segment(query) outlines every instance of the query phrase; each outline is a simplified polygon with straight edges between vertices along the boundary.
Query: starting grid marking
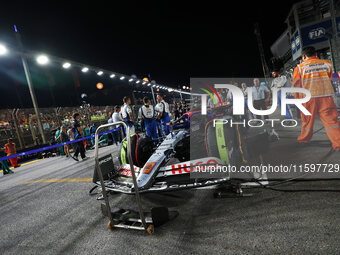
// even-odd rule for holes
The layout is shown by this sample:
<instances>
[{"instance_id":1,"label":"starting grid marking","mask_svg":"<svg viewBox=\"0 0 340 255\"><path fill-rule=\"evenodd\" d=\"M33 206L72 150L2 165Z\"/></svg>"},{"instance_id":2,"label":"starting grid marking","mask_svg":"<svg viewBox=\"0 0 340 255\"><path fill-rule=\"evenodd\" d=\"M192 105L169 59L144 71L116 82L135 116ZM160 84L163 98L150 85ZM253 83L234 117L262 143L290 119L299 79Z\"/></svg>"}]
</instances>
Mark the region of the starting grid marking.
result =
<instances>
[{"instance_id":1,"label":"starting grid marking","mask_svg":"<svg viewBox=\"0 0 340 255\"><path fill-rule=\"evenodd\" d=\"M30 181L26 181L21 184L39 183L53 183L70 182L92 182L92 178L69 178L67 179L45 179Z\"/></svg>"}]
</instances>

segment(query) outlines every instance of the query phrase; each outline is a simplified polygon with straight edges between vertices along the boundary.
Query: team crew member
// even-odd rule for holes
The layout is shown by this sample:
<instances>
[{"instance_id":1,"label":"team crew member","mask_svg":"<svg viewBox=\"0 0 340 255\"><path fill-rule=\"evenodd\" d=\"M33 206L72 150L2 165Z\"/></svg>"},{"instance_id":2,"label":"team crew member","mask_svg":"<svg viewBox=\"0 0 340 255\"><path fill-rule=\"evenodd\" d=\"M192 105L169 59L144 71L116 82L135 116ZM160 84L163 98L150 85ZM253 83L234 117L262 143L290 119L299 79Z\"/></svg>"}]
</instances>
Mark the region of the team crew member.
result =
<instances>
[{"instance_id":1,"label":"team crew member","mask_svg":"<svg viewBox=\"0 0 340 255\"><path fill-rule=\"evenodd\" d=\"M58 129L55 133L55 140L57 144L61 144L62 143L61 138L61 126L60 129ZM65 155L64 149L63 146L59 146L59 149L58 147L60 154L61 155L63 155L61 156Z\"/></svg>"},{"instance_id":2,"label":"team crew member","mask_svg":"<svg viewBox=\"0 0 340 255\"><path fill-rule=\"evenodd\" d=\"M318 114L325 128L334 150L339 151L340 149L340 124L338 120L338 115L337 108L333 100L334 90L331 83L332 75L332 67L330 61L326 60L322 60L318 58L314 47L305 47L302 52L302 56L303 62L296 67L294 71L293 82L293 87L300 87L309 90L311 94L311 99L302 105L312 114L310 115L305 115L301 113L302 126L301 130L301 134L297 139L299 143L308 143L311 139L313 135L313 126L316 115ZM304 97L304 94L295 93L295 97L300 98Z\"/></svg>"},{"instance_id":3,"label":"team crew member","mask_svg":"<svg viewBox=\"0 0 340 255\"><path fill-rule=\"evenodd\" d=\"M158 104L157 104L155 109L158 112L157 119L159 119L161 123L161 130L163 137L165 134L165 136L169 134L170 133L170 129L168 124L170 123L170 116L169 105L164 100L164 94L158 94L157 97Z\"/></svg>"},{"instance_id":4,"label":"team crew member","mask_svg":"<svg viewBox=\"0 0 340 255\"><path fill-rule=\"evenodd\" d=\"M62 143L68 142L69 140L67 133L66 128L65 126L61 126L60 135L61 144ZM69 146L67 143L65 146L64 144L64 150L66 157L70 157Z\"/></svg>"},{"instance_id":5,"label":"team crew member","mask_svg":"<svg viewBox=\"0 0 340 255\"><path fill-rule=\"evenodd\" d=\"M135 133L134 120L133 114L130 106L131 102L131 99L128 97L124 97L123 100L124 104L122 109L121 112L122 118L125 123L130 127L130 134L134 134ZM125 133L127 133L126 131Z\"/></svg>"},{"instance_id":6,"label":"team crew member","mask_svg":"<svg viewBox=\"0 0 340 255\"><path fill-rule=\"evenodd\" d=\"M253 118L254 120L254 117L251 111L249 111L248 102L248 98L247 85L246 83L242 83L241 86L242 92L244 96L244 103L246 107L248 113L247 114L249 113L252 120ZM228 94L229 96L229 93Z\"/></svg>"},{"instance_id":7,"label":"team crew member","mask_svg":"<svg viewBox=\"0 0 340 255\"><path fill-rule=\"evenodd\" d=\"M0 160L0 164L3 171L3 175L14 173L12 170L11 171L7 163L7 160L2 160L1 162ZM6 157L5 149L0 146L0 157Z\"/></svg>"},{"instance_id":8,"label":"team crew member","mask_svg":"<svg viewBox=\"0 0 340 255\"><path fill-rule=\"evenodd\" d=\"M117 141L114 135L113 134L114 131L110 132L112 133L108 133L109 140L111 140L117 145L118 145L117 142ZM108 120L108 124L114 123L113 122L113 118L112 120L111 111L109 114L110 118ZM114 130L115 128L115 126L111 126L110 125L109 130Z\"/></svg>"},{"instance_id":9,"label":"team crew member","mask_svg":"<svg viewBox=\"0 0 340 255\"><path fill-rule=\"evenodd\" d=\"M115 125L108 128L111 130L115 130L108 134L108 136L112 138L113 141L117 146L120 141L119 134L120 134L120 130L116 131L118 125ZM120 122L121 120L119 116L120 107L116 106L114 108L114 112L111 116L111 111L109 115L110 117L108 121L108 123ZM118 116L118 121L117 119ZM118 113L117 111L118 109ZM114 119L115 117L115 121Z\"/></svg>"},{"instance_id":10,"label":"team crew member","mask_svg":"<svg viewBox=\"0 0 340 255\"><path fill-rule=\"evenodd\" d=\"M73 116L74 119L72 125L74 136L74 140L79 139L83 137L82 129L81 129L79 121L80 119L80 115L79 113L75 113ZM74 160L79 161L78 158L79 152L80 154L82 159L84 160L88 159L85 154L85 150L84 146L83 141L79 141L75 143L74 144L75 148L75 152L73 156L72 157Z\"/></svg>"},{"instance_id":11,"label":"team crew member","mask_svg":"<svg viewBox=\"0 0 340 255\"><path fill-rule=\"evenodd\" d=\"M112 121L114 122L118 122L122 121L120 117L121 106L115 106L114 111L114 113L112 115ZM119 125L115 125L114 128L117 129L119 128L119 130L113 132L113 136L115 136L115 137L119 143L122 141L122 128L120 124Z\"/></svg>"},{"instance_id":12,"label":"team crew member","mask_svg":"<svg viewBox=\"0 0 340 255\"><path fill-rule=\"evenodd\" d=\"M179 108L179 112L180 116L179 117L183 116L187 111L187 107L188 108L185 102L185 100L181 100L180 103ZM212 99L210 98L212 103L209 104L209 99L208 101L208 105L213 105L214 103Z\"/></svg>"},{"instance_id":13,"label":"team crew member","mask_svg":"<svg viewBox=\"0 0 340 255\"><path fill-rule=\"evenodd\" d=\"M144 103L144 105L140 108L139 113L139 118L144 120L146 133L149 138L154 140L157 139L158 139L157 130L157 123L155 117L155 110L153 106L151 105L151 101L148 97L144 97L143 101Z\"/></svg>"},{"instance_id":14,"label":"team crew member","mask_svg":"<svg viewBox=\"0 0 340 255\"><path fill-rule=\"evenodd\" d=\"M265 86L260 86L260 82L258 78L256 78L252 81L254 81L254 86L252 87L253 105L255 109L260 110L265 110L267 109L266 105L266 101L270 100L269 99L270 93L269 89ZM261 116L259 116L255 115L256 118L261 118ZM264 116L265 119L268 119L268 116Z\"/></svg>"},{"instance_id":15,"label":"team crew member","mask_svg":"<svg viewBox=\"0 0 340 255\"><path fill-rule=\"evenodd\" d=\"M174 101L174 107L173 112L175 121L176 120L180 118L180 116L179 107L176 101Z\"/></svg>"},{"instance_id":16,"label":"team crew member","mask_svg":"<svg viewBox=\"0 0 340 255\"><path fill-rule=\"evenodd\" d=\"M5 152L7 153L7 157L8 156L16 154L16 145L10 137L7 144L5 144ZM11 163L11 165L15 168L20 167L17 162L18 162L18 158L16 157L14 158L9 159Z\"/></svg>"},{"instance_id":17,"label":"team crew member","mask_svg":"<svg viewBox=\"0 0 340 255\"><path fill-rule=\"evenodd\" d=\"M271 88L275 88L279 90L278 91L277 94L279 107L281 108L281 88L286 87L288 87L288 83L287 79L285 75L280 75L280 73L279 68L277 68L275 67L272 73L273 78L274 78L271 85ZM290 108L287 104L286 107L286 112L285 119L292 119L292 116Z\"/></svg>"}]
</instances>

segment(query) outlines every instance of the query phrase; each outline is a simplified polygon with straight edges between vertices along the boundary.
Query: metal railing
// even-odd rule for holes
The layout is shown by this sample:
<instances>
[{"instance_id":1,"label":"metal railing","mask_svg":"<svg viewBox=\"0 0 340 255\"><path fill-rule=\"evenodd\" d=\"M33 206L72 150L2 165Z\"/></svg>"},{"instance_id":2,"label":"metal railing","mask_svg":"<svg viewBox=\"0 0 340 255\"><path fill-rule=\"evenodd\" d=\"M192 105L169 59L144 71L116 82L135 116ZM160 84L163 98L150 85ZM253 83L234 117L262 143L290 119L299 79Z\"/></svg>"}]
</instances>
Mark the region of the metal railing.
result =
<instances>
[{"instance_id":1,"label":"metal railing","mask_svg":"<svg viewBox=\"0 0 340 255\"><path fill-rule=\"evenodd\" d=\"M127 135L126 137L127 141L127 149L128 161L130 166L133 182L139 213L140 219L142 223L143 227L129 227L141 230L146 230L147 228L144 212L142 206L138 187L131 153L131 148L130 127L125 123L121 121L119 122L111 123L102 125L97 128L95 135L95 160L96 168L100 182L102 190L102 194L105 201L108 217L109 215L110 223L111 224L113 223L113 219L112 215L109 201L107 193L104 182L104 180L99 162L98 154L99 152L99 148L98 144L99 140L99 131L102 129L121 124L125 127ZM119 228L121 226L115 225Z\"/></svg>"}]
</instances>

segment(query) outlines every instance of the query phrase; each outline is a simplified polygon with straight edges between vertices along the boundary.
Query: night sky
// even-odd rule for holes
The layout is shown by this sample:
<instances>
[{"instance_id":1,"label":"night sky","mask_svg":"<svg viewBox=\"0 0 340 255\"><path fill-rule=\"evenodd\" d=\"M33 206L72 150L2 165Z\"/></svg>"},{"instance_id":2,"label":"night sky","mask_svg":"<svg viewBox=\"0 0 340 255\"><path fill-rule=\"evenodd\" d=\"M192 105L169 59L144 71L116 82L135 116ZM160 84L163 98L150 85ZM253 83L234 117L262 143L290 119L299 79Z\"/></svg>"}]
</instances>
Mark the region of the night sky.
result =
<instances>
[{"instance_id":1,"label":"night sky","mask_svg":"<svg viewBox=\"0 0 340 255\"><path fill-rule=\"evenodd\" d=\"M159 83L170 86L189 85L189 77L244 77L263 76L257 43L254 33L254 23L259 22L267 60L271 57L270 46L286 28L284 21L294 1L283 1L271 4L265 1L205 1L201 3L197 1L188 2L189 1L159 1L155 2L137 1L94 1L90 2L32 1L19 2L15 1L2 2L0 12L0 41L12 47L17 47L13 30L13 24L17 25L21 33L25 49L37 51L129 75L135 74L141 79L148 74ZM80 93L87 92L94 105L116 104L120 102L121 91L129 85L98 77L93 73L84 75L78 70L77 74L80 82L80 87L75 88L74 77L69 69L67 75L59 66L38 67L34 61L29 61L39 105L45 107L51 106L78 105ZM0 108L17 107L32 107L20 59L9 55L0 59L0 91L1 95ZM95 83L102 81L105 89L101 91L95 90Z\"/></svg>"}]
</instances>

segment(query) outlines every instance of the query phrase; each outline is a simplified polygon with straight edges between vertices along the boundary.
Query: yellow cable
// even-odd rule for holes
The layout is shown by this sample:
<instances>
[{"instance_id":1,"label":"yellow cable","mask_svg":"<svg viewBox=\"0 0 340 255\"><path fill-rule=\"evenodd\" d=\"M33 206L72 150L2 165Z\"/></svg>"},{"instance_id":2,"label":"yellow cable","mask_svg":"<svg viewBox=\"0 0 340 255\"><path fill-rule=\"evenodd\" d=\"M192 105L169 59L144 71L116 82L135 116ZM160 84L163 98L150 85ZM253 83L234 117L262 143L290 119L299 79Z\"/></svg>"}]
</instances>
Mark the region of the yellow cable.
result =
<instances>
[{"instance_id":1,"label":"yellow cable","mask_svg":"<svg viewBox=\"0 0 340 255\"><path fill-rule=\"evenodd\" d=\"M239 146L242 157L242 159L243 163L247 163L247 160L245 160L242 148L242 143L239 131L238 124L236 126L238 134L239 142Z\"/></svg>"}]
</instances>

